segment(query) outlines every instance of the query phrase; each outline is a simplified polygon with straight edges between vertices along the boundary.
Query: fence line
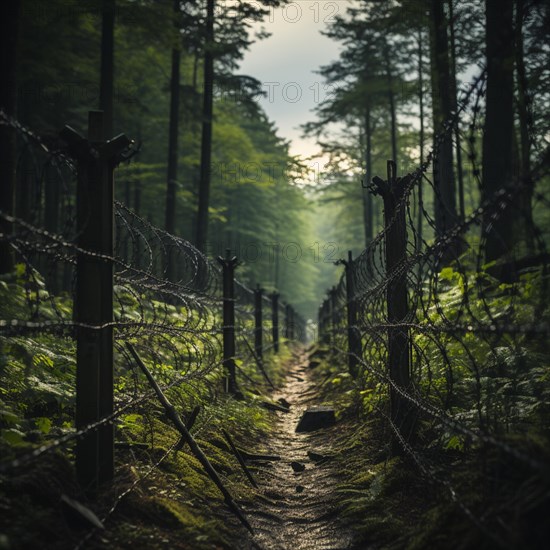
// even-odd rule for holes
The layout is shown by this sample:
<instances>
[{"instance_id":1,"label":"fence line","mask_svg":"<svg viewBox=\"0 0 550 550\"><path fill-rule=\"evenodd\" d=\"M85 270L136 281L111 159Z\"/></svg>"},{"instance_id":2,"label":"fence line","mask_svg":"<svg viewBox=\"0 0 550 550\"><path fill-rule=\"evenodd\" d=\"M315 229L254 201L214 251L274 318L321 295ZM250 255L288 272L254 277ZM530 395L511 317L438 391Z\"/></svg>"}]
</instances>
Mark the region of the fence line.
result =
<instances>
[{"instance_id":1,"label":"fence line","mask_svg":"<svg viewBox=\"0 0 550 550\"><path fill-rule=\"evenodd\" d=\"M274 304L265 296L256 301L254 291L233 277L234 297L223 296L222 270L188 242L157 227L111 197L115 163L127 160L134 154L130 140L118 140L119 150L113 151L113 141L87 140L68 130L62 135L72 143L71 151L46 144L43 139L0 111L0 123L14 128L31 161L40 195L26 218L0 211L0 218L11 229L0 234L0 245L10 247L14 269L0 277L0 291L3 302L0 324L0 346L8 361L2 368L5 410L2 414L3 433L25 444L20 448L3 442L0 475L10 475L57 451L75 452L80 483L93 493L100 482L112 480L114 469L114 434L134 414L144 416L156 397L140 377L124 343L131 342L150 367L163 392L178 390L178 408L184 398L192 405L205 392L215 395L222 389L222 367L229 360L236 365L232 377L244 384L264 384L264 363L279 350L279 328L270 322L274 315L293 327L284 342L305 338L305 323L299 316L285 317L293 308L283 303ZM9 427L23 393L41 395L47 404L57 398L58 410L33 446L25 433L35 427L35 418L44 419L37 401L29 398L36 411L27 411L23 431ZM98 179L107 187L98 212L89 210ZM54 205L44 196L47 186L63 188L63 198ZM111 334L103 343L103 359L91 352L101 334ZM234 318L229 325L221 322L222 312L234 307ZM47 185L42 181L45 165L51 171ZM91 319L88 314L102 302L99 315ZM223 331L232 332L232 344L222 339ZM94 239L103 231L107 246ZM47 208L54 208L51 219L45 224ZM103 395L98 399L98 386L104 384ZM111 516L123 493L105 517ZM76 399L77 425L73 425ZM110 155L95 154L105 148ZM79 200L73 200L80 185ZM153 471L162 459L150 465ZM112 218L113 228L104 221ZM19 378L22 388L14 387Z\"/></svg>"},{"instance_id":2,"label":"fence line","mask_svg":"<svg viewBox=\"0 0 550 550\"><path fill-rule=\"evenodd\" d=\"M389 161L387 179L375 178L367 185L370 192L384 198L384 228L358 257L336 262L345 266L338 285L329 290L319 309L319 338L342 363L346 362L363 396L362 410L379 412L390 428L392 453L408 455L415 463L425 448L463 452L495 448L543 479L550 464L518 441L528 430L543 437L550 417L550 382L547 375L548 352L547 343L550 334L548 241L550 236L550 225L545 210L550 203L547 197L550 168L550 147L542 152L530 173L507 184L457 224L432 240L419 232L418 217L412 213L415 207L424 222L435 230L435 223L423 202L415 204L421 186L428 184L436 202L443 203L434 182L428 177L428 168L438 162L439 148L445 135L468 124L469 159L479 177L475 146L486 73L484 68L461 101L458 112L446 123L426 161L413 172L398 179L393 162ZM468 517L500 546L507 547L506 538L495 534L501 527L494 518L480 522L452 488L452 468L437 474L426 462L420 469L422 474L447 487L449 493ZM500 260L486 261L486 238L497 238L495 222L505 219L516 226L515 244ZM532 205L526 210L519 197L530 189L534 188Z\"/></svg>"}]
</instances>

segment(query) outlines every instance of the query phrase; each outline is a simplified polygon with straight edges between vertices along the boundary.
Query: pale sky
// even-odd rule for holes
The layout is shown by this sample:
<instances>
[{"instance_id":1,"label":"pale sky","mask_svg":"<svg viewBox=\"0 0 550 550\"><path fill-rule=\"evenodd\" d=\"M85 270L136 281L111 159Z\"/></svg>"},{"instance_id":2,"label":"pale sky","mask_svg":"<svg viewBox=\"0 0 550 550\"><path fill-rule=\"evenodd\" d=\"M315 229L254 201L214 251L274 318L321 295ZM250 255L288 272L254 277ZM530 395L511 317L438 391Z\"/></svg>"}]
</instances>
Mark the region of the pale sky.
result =
<instances>
[{"instance_id":1,"label":"pale sky","mask_svg":"<svg viewBox=\"0 0 550 550\"><path fill-rule=\"evenodd\" d=\"M267 39L254 43L246 54L240 68L240 73L249 75L259 80L269 96L259 100L270 119L276 123L279 135L291 142L291 154L305 156L315 155L319 149L313 140L306 140L300 137L299 125L314 119L314 115L311 110L330 93L320 76L313 72L338 58L339 45L321 34L334 15L345 12L351 0L297 0L279 8L272 8L262 25L272 35Z\"/></svg>"}]
</instances>

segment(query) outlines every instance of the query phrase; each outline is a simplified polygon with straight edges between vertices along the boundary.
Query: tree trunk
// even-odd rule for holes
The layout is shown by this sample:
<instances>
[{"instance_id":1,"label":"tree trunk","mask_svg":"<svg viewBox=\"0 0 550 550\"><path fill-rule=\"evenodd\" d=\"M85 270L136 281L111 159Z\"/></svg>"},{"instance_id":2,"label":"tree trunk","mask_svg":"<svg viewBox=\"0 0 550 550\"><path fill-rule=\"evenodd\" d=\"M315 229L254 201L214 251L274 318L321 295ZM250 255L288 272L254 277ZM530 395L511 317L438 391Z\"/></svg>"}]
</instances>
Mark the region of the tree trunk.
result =
<instances>
[{"instance_id":1,"label":"tree trunk","mask_svg":"<svg viewBox=\"0 0 550 550\"><path fill-rule=\"evenodd\" d=\"M370 97L367 96L365 108L365 185L370 185L372 178L372 144L371 111ZM373 238L373 213L372 194L366 189L362 188L363 208L363 213L365 236L365 247L369 246Z\"/></svg>"},{"instance_id":2,"label":"tree trunk","mask_svg":"<svg viewBox=\"0 0 550 550\"><path fill-rule=\"evenodd\" d=\"M0 3L0 108L9 116L16 116L16 111L17 86L16 81L18 23L20 8L20 0L10 0ZM16 134L14 129L8 125L0 125L0 210L8 215L13 215L15 206L16 149ZM12 272L14 260L11 248L6 240L0 238L0 274ZM9 235L13 232L12 224L0 217L0 234Z\"/></svg>"},{"instance_id":3,"label":"tree trunk","mask_svg":"<svg viewBox=\"0 0 550 550\"><path fill-rule=\"evenodd\" d=\"M397 149L397 124L396 115L395 96L393 84L393 74L391 61L389 53L389 47L387 42L384 38L384 46L383 44L387 84L388 88L387 93L388 103L390 116L391 136L391 141L392 159L398 166Z\"/></svg>"},{"instance_id":4,"label":"tree trunk","mask_svg":"<svg viewBox=\"0 0 550 550\"><path fill-rule=\"evenodd\" d=\"M458 222L456 210L455 185L453 167L452 142L452 136L450 132L446 132L442 140L437 144L437 134L443 131L443 123L450 119L452 111L447 29L443 7L443 3L439 0L431 0L430 46L434 142L435 157L434 162L434 187L435 193L434 200L436 235L441 236Z\"/></svg>"},{"instance_id":5,"label":"tree trunk","mask_svg":"<svg viewBox=\"0 0 550 550\"><path fill-rule=\"evenodd\" d=\"M141 181L138 173L134 182L133 205L133 209L135 213L139 216L141 216ZM142 122L138 121L137 132L137 142L140 143L142 142L142 130L141 123Z\"/></svg>"},{"instance_id":6,"label":"tree trunk","mask_svg":"<svg viewBox=\"0 0 550 550\"><path fill-rule=\"evenodd\" d=\"M197 48L195 48L193 55L192 88L194 93L191 94L191 108L192 112L190 118L189 125L192 143L196 143L199 139L200 123L200 116L199 112L200 106L197 93L199 64L201 57ZM190 172L191 176L191 184L192 198L198 205L198 199L200 192L200 168L195 166ZM198 209L193 208L189 218L189 240L196 238L198 219Z\"/></svg>"},{"instance_id":7,"label":"tree trunk","mask_svg":"<svg viewBox=\"0 0 550 550\"><path fill-rule=\"evenodd\" d=\"M420 166L424 166L424 144L425 140L424 123L424 58L422 50L422 26L418 27L418 107L420 119L420 133L419 137L420 159ZM419 251L422 246L422 224L424 220L424 199L422 195L422 186L423 182L421 177L418 186L418 205L416 235L416 247Z\"/></svg>"},{"instance_id":8,"label":"tree trunk","mask_svg":"<svg viewBox=\"0 0 550 550\"><path fill-rule=\"evenodd\" d=\"M516 0L516 8L515 29L516 45L515 49L516 57L516 66L518 89L518 106L520 127L521 145L521 153L522 173L524 176L530 173L531 169L530 154L531 147L529 135L529 114L527 106L527 80L524 59L524 49L522 32L523 20L525 13L525 0Z\"/></svg>"},{"instance_id":9,"label":"tree trunk","mask_svg":"<svg viewBox=\"0 0 550 550\"><path fill-rule=\"evenodd\" d=\"M419 85L418 89L419 101L419 117L420 127L419 138L420 160L420 165L423 166L424 162L425 129L424 126L424 84L423 53L422 46L423 42L422 29L420 25L418 32L418 79ZM423 180L421 177L418 183L418 201L417 224L417 249L420 251L423 237L423 221L424 217L423 212Z\"/></svg>"},{"instance_id":10,"label":"tree trunk","mask_svg":"<svg viewBox=\"0 0 550 550\"><path fill-rule=\"evenodd\" d=\"M113 115L114 109L113 105L114 87L114 34L115 12L115 0L103 0L102 13L101 63L100 84L100 96L99 109L104 112L104 139L110 139L113 137Z\"/></svg>"},{"instance_id":11,"label":"tree trunk","mask_svg":"<svg viewBox=\"0 0 550 550\"><path fill-rule=\"evenodd\" d=\"M207 0L206 37L204 59L204 85L201 154L200 182L197 221L196 244L197 248L204 252L206 248L206 244L208 228L208 214L210 189L212 126L213 98L213 80L214 76L213 67L214 17L214 0Z\"/></svg>"},{"instance_id":12,"label":"tree trunk","mask_svg":"<svg viewBox=\"0 0 550 550\"><path fill-rule=\"evenodd\" d=\"M453 0L448 0L449 12L450 46L451 77L450 81L451 89L452 112L456 112L458 107L457 94L456 65L456 53L455 32L454 17ZM458 119L454 129L457 180L458 186L458 192L460 220L464 222L465 216L464 185L463 177L462 162L461 140Z\"/></svg>"},{"instance_id":13,"label":"tree trunk","mask_svg":"<svg viewBox=\"0 0 550 550\"><path fill-rule=\"evenodd\" d=\"M172 50L171 64L169 132L168 155L167 180L165 212L165 230L170 234L175 234L176 198L178 163L179 108L180 96L180 62L181 56L180 47L179 26L177 20L180 8L180 0L174 0L173 11L174 9L174 25L178 34L176 41L177 41ZM174 279L175 269L170 253L168 249L167 256L166 274L169 279Z\"/></svg>"},{"instance_id":14,"label":"tree trunk","mask_svg":"<svg viewBox=\"0 0 550 550\"><path fill-rule=\"evenodd\" d=\"M138 269L142 267L142 243L140 242L140 238L138 235L137 240L132 239L132 247L133 263ZM138 177L134 182L133 205L133 209L137 216L140 216L141 206L141 183Z\"/></svg>"},{"instance_id":15,"label":"tree trunk","mask_svg":"<svg viewBox=\"0 0 550 550\"><path fill-rule=\"evenodd\" d=\"M483 141L482 180L482 198L486 200L491 199L494 193L500 189L511 185L513 174L513 145L514 123L513 98L513 62L514 58L513 21L513 0L486 0L486 45L487 69L486 111ZM499 217L494 220L489 212L483 221L483 233L486 237L486 261L495 260L511 250L514 243L514 224L509 213L499 212Z\"/></svg>"},{"instance_id":16,"label":"tree trunk","mask_svg":"<svg viewBox=\"0 0 550 550\"><path fill-rule=\"evenodd\" d=\"M396 119L395 96L394 92L391 87L388 93L389 108L390 110L391 128L391 138L392 154L392 158L398 165L397 146L397 138ZM391 75L389 75L388 79L391 83Z\"/></svg>"},{"instance_id":17,"label":"tree trunk","mask_svg":"<svg viewBox=\"0 0 550 550\"><path fill-rule=\"evenodd\" d=\"M44 184L44 229L52 234L57 234L59 230L61 191L59 176L54 166L48 165L45 171ZM55 294L59 291L62 283L62 279L60 275L60 266L57 262L52 264L49 258L41 258L41 265L42 273L46 279L47 289Z\"/></svg>"},{"instance_id":18,"label":"tree trunk","mask_svg":"<svg viewBox=\"0 0 550 550\"><path fill-rule=\"evenodd\" d=\"M533 183L531 179L531 145L529 128L530 122L530 115L527 103L528 92L527 85L527 79L524 60L524 48L522 31L523 29L523 20L526 14L525 0L516 0L515 31L515 56L518 93L517 99L519 123L520 127L521 155L521 181L527 187L521 195L520 199L525 221L529 225L532 221L532 205ZM533 237L530 230L526 235L528 249L532 253L534 248Z\"/></svg>"}]
</instances>

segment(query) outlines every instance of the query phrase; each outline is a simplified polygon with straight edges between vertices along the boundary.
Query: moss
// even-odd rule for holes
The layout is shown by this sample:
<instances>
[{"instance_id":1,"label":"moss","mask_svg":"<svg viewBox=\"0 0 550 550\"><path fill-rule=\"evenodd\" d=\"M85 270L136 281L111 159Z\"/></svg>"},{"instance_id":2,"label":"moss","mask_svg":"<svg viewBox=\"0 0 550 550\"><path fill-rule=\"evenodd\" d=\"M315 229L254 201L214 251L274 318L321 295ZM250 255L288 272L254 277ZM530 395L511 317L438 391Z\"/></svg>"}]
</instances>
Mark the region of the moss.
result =
<instances>
[{"instance_id":1,"label":"moss","mask_svg":"<svg viewBox=\"0 0 550 550\"><path fill-rule=\"evenodd\" d=\"M155 497L151 499L151 505L155 507L157 517L165 524L174 529L181 529L185 534L188 541L200 539L199 540L205 541L209 538L215 538L211 535L220 530L221 526L219 521L211 517L204 515L201 510L196 507L190 506L188 502L184 503L166 498Z\"/></svg>"}]
</instances>

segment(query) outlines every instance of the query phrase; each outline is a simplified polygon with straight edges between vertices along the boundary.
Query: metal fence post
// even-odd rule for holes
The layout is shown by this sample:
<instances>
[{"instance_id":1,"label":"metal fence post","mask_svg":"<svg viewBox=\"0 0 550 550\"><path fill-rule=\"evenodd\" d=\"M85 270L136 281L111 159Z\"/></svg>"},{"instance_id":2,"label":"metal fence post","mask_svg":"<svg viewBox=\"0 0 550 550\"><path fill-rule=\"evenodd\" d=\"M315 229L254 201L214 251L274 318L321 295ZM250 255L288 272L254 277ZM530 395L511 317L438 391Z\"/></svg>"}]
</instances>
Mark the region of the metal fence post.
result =
<instances>
[{"instance_id":1,"label":"metal fence post","mask_svg":"<svg viewBox=\"0 0 550 550\"><path fill-rule=\"evenodd\" d=\"M277 292L273 292L271 296L272 302L272 333L274 353L278 353L279 349L279 324L278 307L279 295Z\"/></svg>"},{"instance_id":2,"label":"metal fence post","mask_svg":"<svg viewBox=\"0 0 550 550\"><path fill-rule=\"evenodd\" d=\"M386 237L385 249L386 261L386 275L388 282L387 292L388 336L388 369L390 380L391 421L406 441L412 437L415 423L415 414L410 403L400 392L411 392L411 383L409 359L409 330L404 324L408 314L408 304L406 271L402 266L406 259L407 234L406 229L406 213L402 201L405 189L410 179L410 175L396 179L396 169L394 161L388 161L388 178L386 182L377 177L373 178L372 193L381 195L384 202ZM402 453L402 447L397 437L394 437L392 446L395 453Z\"/></svg>"},{"instance_id":3,"label":"metal fence post","mask_svg":"<svg viewBox=\"0 0 550 550\"><path fill-rule=\"evenodd\" d=\"M223 270L223 361L226 374L225 383L225 391L235 395L238 391L236 379L235 348L235 309L234 286L234 274L235 268L238 262L235 256L232 257L230 249L226 249L226 258L218 257L218 261L221 265Z\"/></svg>"},{"instance_id":4,"label":"metal fence post","mask_svg":"<svg viewBox=\"0 0 550 550\"><path fill-rule=\"evenodd\" d=\"M113 389L113 305L114 207L114 168L119 154L131 144L130 140L122 134L106 143L104 129L103 111L89 111L88 140L69 127L65 127L60 136L68 143L71 152L78 162L77 211L78 246L83 252L77 253L74 317L76 323L77 363L76 386L76 429L81 430L112 415L114 408ZM86 489L93 491L98 483L112 479L114 472L114 428L112 422L106 422L97 429L88 431L76 443L76 467L79 480Z\"/></svg>"},{"instance_id":5,"label":"metal fence post","mask_svg":"<svg viewBox=\"0 0 550 550\"><path fill-rule=\"evenodd\" d=\"M355 283L353 269L353 262L352 251L348 251L348 259L344 263L345 267L346 287L347 309L348 355L348 366L350 374L355 378L358 373L359 359L362 353L361 339L357 323L357 304L355 294Z\"/></svg>"},{"instance_id":6,"label":"metal fence post","mask_svg":"<svg viewBox=\"0 0 550 550\"><path fill-rule=\"evenodd\" d=\"M255 304L255 310L254 314L255 320L255 353L260 362L263 358L263 345L262 341L263 337L263 330L262 323L263 325L262 304L263 290L258 283L256 290L254 290Z\"/></svg>"}]
</instances>

